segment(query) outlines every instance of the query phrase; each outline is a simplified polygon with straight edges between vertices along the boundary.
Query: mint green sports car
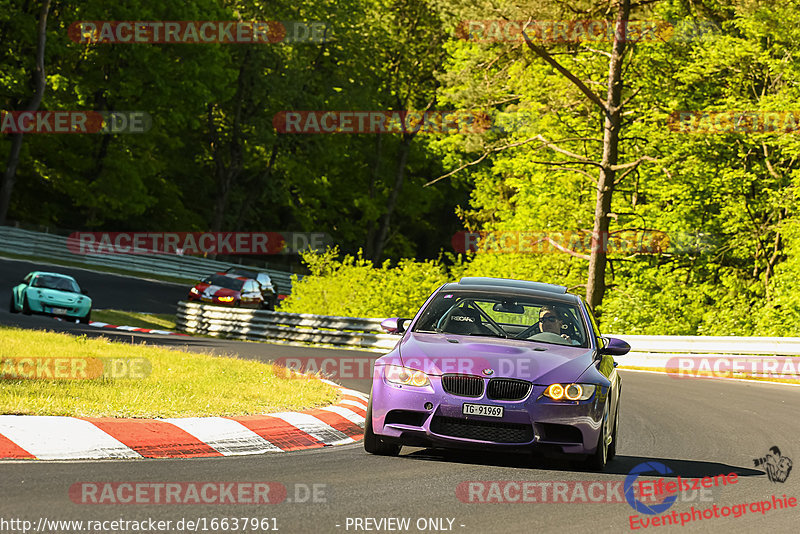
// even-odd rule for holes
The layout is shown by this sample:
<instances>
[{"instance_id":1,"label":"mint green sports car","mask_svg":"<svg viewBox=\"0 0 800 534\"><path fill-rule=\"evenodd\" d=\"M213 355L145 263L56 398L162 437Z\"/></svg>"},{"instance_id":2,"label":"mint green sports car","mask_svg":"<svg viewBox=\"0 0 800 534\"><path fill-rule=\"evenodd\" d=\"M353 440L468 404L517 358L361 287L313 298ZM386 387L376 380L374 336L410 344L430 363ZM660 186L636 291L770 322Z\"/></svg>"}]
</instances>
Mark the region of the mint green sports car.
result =
<instances>
[{"instance_id":1,"label":"mint green sports car","mask_svg":"<svg viewBox=\"0 0 800 534\"><path fill-rule=\"evenodd\" d=\"M11 313L21 312L27 315L34 313L76 319L83 323L89 323L91 316L92 301L71 276L55 273L35 271L30 273L16 286L12 290L9 308Z\"/></svg>"}]
</instances>

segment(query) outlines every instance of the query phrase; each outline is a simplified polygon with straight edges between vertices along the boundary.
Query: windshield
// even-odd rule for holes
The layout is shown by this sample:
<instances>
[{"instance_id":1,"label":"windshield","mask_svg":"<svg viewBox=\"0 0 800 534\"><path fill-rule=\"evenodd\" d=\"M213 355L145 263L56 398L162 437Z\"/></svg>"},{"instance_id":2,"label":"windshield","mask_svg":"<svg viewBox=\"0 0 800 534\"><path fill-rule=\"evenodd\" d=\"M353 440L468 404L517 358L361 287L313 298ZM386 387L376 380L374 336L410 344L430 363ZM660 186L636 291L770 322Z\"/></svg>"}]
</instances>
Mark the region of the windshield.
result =
<instances>
[{"instance_id":1,"label":"windshield","mask_svg":"<svg viewBox=\"0 0 800 534\"><path fill-rule=\"evenodd\" d=\"M238 276L242 276L253 279L257 279L257 272L251 271L239 268L231 268L226 271L228 274L232 274Z\"/></svg>"},{"instance_id":2,"label":"windshield","mask_svg":"<svg viewBox=\"0 0 800 534\"><path fill-rule=\"evenodd\" d=\"M451 291L439 293L426 307L413 331L421 332L510 338L564 345L587 347L587 338L583 320L577 306L527 297L495 295L465 291Z\"/></svg>"},{"instance_id":3,"label":"windshield","mask_svg":"<svg viewBox=\"0 0 800 534\"><path fill-rule=\"evenodd\" d=\"M203 282L216 286L237 291L241 291L244 283L244 280L228 276L215 274L205 279Z\"/></svg>"},{"instance_id":4,"label":"windshield","mask_svg":"<svg viewBox=\"0 0 800 534\"><path fill-rule=\"evenodd\" d=\"M71 279L59 276L49 275L38 275L33 280L31 284L34 287L50 289L78 293L80 293L80 289L76 282Z\"/></svg>"}]
</instances>

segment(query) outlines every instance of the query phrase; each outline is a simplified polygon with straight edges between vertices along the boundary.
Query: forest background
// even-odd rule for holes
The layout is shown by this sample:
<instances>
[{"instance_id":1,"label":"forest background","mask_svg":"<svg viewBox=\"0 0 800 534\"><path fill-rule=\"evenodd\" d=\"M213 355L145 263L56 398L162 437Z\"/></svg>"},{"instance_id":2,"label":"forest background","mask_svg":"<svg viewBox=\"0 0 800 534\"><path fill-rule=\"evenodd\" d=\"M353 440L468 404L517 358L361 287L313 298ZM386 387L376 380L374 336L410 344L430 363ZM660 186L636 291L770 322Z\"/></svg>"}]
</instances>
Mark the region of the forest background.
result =
<instances>
[{"instance_id":1,"label":"forest background","mask_svg":"<svg viewBox=\"0 0 800 534\"><path fill-rule=\"evenodd\" d=\"M146 135L24 135L12 174L13 134L0 135L0 156L8 202L1 221L88 231L267 231L326 232L338 247L301 258L309 274L296 284L283 310L364 317L410 316L438 284L466 275L506 277L560 283L585 296L590 270L590 250L565 238L546 252L498 250L509 236L590 235L602 222L610 235L640 243L662 235L658 250L637 245L608 250L601 263L602 287L595 283L593 304L605 331L632 334L732 335L800 335L800 220L798 191L800 146L797 127L774 132L755 128L687 132L675 127L675 113L774 112L800 119L800 6L797 1L721 0L536 0L310 0L295 2L199 0L189 6L145 0L111 4L100 0L0 0L0 105L4 111L22 111L35 102L41 110L145 110L154 120ZM325 41L250 44L112 44L74 41L67 31L73 22L102 20L321 21L326 25ZM343 111L465 110L488 118L489 128L459 133L284 134L272 125L277 113L294 110ZM612 27L625 3L630 21L658 21L660 30L646 39L627 39L621 54L613 39L572 38L526 42L521 35L493 31L487 21L609 21ZM618 164L608 161L609 79L617 59ZM484 235L479 253L461 253L459 231ZM611 174L608 203L598 212L598 182ZM40 50L44 84L36 82Z\"/></svg>"}]
</instances>

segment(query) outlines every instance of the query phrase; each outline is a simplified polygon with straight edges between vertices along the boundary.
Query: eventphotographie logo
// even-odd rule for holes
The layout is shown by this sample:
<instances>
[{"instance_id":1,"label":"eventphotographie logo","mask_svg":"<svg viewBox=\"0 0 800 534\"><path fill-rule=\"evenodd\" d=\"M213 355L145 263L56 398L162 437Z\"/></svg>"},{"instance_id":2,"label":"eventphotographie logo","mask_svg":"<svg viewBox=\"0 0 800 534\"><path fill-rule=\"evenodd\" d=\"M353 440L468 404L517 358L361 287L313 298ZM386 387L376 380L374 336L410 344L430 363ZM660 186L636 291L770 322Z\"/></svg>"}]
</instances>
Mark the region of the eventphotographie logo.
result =
<instances>
[{"instance_id":1,"label":"eventphotographie logo","mask_svg":"<svg viewBox=\"0 0 800 534\"><path fill-rule=\"evenodd\" d=\"M792 461L787 457L781 455L780 449L776 446L772 446L765 456L753 459L755 467L762 467L765 471L770 481L773 482L784 483L787 479L792 469Z\"/></svg>"}]
</instances>

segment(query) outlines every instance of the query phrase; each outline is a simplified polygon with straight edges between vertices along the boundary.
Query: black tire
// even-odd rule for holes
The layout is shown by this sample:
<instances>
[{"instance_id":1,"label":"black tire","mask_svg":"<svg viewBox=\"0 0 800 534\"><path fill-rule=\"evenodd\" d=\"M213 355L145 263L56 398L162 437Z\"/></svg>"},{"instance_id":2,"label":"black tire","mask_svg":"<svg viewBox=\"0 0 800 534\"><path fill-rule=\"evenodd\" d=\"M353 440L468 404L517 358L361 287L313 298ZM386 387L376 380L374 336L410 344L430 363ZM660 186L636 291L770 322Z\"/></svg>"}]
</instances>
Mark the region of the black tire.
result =
<instances>
[{"instance_id":1,"label":"black tire","mask_svg":"<svg viewBox=\"0 0 800 534\"><path fill-rule=\"evenodd\" d=\"M23 295L22 309L22 313L25 315L31 315L32 311L29 306L28 302L27 295Z\"/></svg>"},{"instance_id":2,"label":"black tire","mask_svg":"<svg viewBox=\"0 0 800 534\"><path fill-rule=\"evenodd\" d=\"M607 462L611 461L615 458L616 454L618 429L619 413L619 400L616 412L612 434L612 440L608 447L607 454Z\"/></svg>"},{"instance_id":3,"label":"black tire","mask_svg":"<svg viewBox=\"0 0 800 534\"><path fill-rule=\"evenodd\" d=\"M80 323L85 324L89 324L91 321L91 308L84 317L79 318Z\"/></svg>"},{"instance_id":4,"label":"black tire","mask_svg":"<svg viewBox=\"0 0 800 534\"><path fill-rule=\"evenodd\" d=\"M9 309L10 313L14 314L20 312L16 309L15 305L15 301L13 291L10 298Z\"/></svg>"},{"instance_id":5,"label":"black tire","mask_svg":"<svg viewBox=\"0 0 800 534\"><path fill-rule=\"evenodd\" d=\"M364 447L365 451L371 454L387 456L397 456L403 446L396 444L388 443L384 441L373 432L372 425L372 417L371 398L370 400L366 415L364 439Z\"/></svg>"},{"instance_id":6,"label":"black tire","mask_svg":"<svg viewBox=\"0 0 800 534\"><path fill-rule=\"evenodd\" d=\"M603 471L608 463L608 451L609 447L607 438L608 432L608 423L604 424L599 437L595 453L591 455L585 460L584 465L587 469L594 471Z\"/></svg>"}]
</instances>

